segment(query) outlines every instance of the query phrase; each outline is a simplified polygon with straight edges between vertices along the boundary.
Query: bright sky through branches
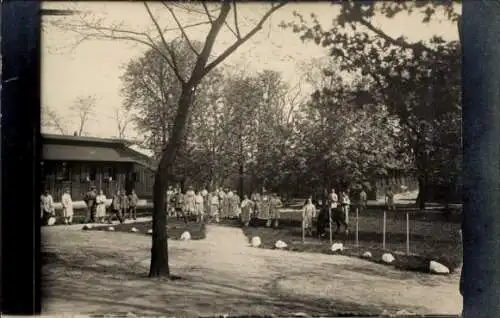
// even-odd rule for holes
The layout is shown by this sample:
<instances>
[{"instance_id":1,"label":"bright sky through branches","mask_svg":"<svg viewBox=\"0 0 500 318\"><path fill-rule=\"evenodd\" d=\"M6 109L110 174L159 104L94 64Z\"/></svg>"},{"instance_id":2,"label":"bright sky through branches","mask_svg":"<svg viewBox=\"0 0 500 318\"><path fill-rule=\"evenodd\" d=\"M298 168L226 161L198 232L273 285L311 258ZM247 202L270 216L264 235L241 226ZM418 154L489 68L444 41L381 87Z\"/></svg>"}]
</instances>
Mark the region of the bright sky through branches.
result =
<instances>
[{"instance_id":1,"label":"bright sky through branches","mask_svg":"<svg viewBox=\"0 0 500 318\"><path fill-rule=\"evenodd\" d=\"M121 83L120 78L125 64L145 51L145 47L128 42L94 41L87 41L72 49L75 40L72 35L55 29L44 23L42 59L42 107L46 105L67 119L68 126L75 127L75 119L69 115L69 107L78 96L92 95L97 97L98 117L87 125L88 135L106 137L117 135L116 122L112 119L115 108L123 103L120 94ZM325 1L313 3L292 3L277 11L261 31L241 47L222 64L251 73L265 69L271 69L281 72L286 80L293 86L302 78L302 65L312 59L325 56L327 51L311 43L303 44L297 35L277 27L281 21L289 22L293 19L292 12L296 11L307 17L314 11L326 29L339 10ZM404 35L411 40L426 39L438 34L448 40L458 40L457 27L443 18L441 22L422 24L420 16L410 16L403 14L394 19L378 18L374 23L392 36ZM96 16L117 23L122 23L133 30L143 30L152 28L142 2L81 2L70 4L79 10L94 12ZM250 28L264 11L270 6L266 3L239 4L238 11L242 25L241 32L245 32L245 23ZM224 49L234 40L234 36L227 28L223 28L214 48L214 55ZM206 17L195 13L189 13L183 9L175 9L183 24L195 23ZM191 39L203 41L207 30L207 26L198 26L190 29L188 33ZM162 21L170 21L168 25L174 27L175 23L167 14L166 9L161 16L159 3L151 3L159 18L166 16ZM60 8L68 6L66 2L46 2L44 8ZM171 38L178 36L177 32L171 32ZM44 16L45 20L53 18Z\"/></svg>"}]
</instances>

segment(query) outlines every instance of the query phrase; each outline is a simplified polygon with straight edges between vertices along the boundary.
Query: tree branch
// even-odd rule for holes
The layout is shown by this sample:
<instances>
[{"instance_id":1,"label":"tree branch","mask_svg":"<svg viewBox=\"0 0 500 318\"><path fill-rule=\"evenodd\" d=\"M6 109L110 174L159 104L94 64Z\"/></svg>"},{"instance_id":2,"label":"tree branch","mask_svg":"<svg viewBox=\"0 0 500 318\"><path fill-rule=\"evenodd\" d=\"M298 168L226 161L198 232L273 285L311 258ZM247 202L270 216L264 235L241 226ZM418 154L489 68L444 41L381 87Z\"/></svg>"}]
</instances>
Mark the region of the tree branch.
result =
<instances>
[{"instance_id":1,"label":"tree branch","mask_svg":"<svg viewBox=\"0 0 500 318\"><path fill-rule=\"evenodd\" d=\"M416 43L410 43L404 40L403 38L395 39L384 32L381 29L377 28L371 23L365 19L360 18L356 20L364 26L381 38L390 43L396 46L413 50L419 50L427 52L433 55L435 54L435 51L429 48L420 42Z\"/></svg>"},{"instance_id":2,"label":"tree branch","mask_svg":"<svg viewBox=\"0 0 500 318\"><path fill-rule=\"evenodd\" d=\"M143 3L149 16L156 28L158 33L159 33L162 43L164 47L170 55L172 61L171 61L162 54L165 58L167 62L172 69L174 73L181 83L184 83L185 81L180 72L176 59L175 54L170 46L167 42L159 25L156 19L152 13L146 1L143 2Z\"/></svg>"},{"instance_id":3,"label":"tree branch","mask_svg":"<svg viewBox=\"0 0 500 318\"><path fill-rule=\"evenodd\" d=\"M174 10L167 5L166 2L162 1L162 3L169 11L175 21L177 25L179 30L181 31L182 35L186 41L191 50L197 55L195 56L199 56L199 54L197 50L195 48L192 43L189 39L182 25L175 14Z\"/></svg>"},{"instance_id":4,"label":"tree branch","mask_svg":"<svg viewBox=\"0 0 500 318\"><path fill-rule=\"evenodd\" d=\"M213 24L213 20L209 11L205 3L205 2L202 1L202 4L206 14L211 24Z\"/></svg>"},{"instance_id":5,"label":"tree branch","mask_svg":"<svg viewBox=\"0 0 500 318\"><path fill-rule=\"evenodd\" d=\"M46 115L46 121L45 121L41 123L45 123L48 127L52 127L57 129L62 135L66 135L66 131L63 126L61 122L62 120L54 110L47 108Z\"/></svg>"},{"instance_id":6,"label":"tree branch","mask_svg":"<svg viewBox=\"0 0 500 318\"><path fill-rule=\"evenodd\" d=\"M230 24L226 22L228 21L224 21L224 23L228 29L238 40L239 38L239 37L235 30L229 25Z\"/></svg>"},{"instance_id":7,"label":"tree branch","mask_svg":"<svg viewBox=\"0 0 500 318\"><path fill-rule=\"evenodd\" d=\"M243 37L236 41L222 53L213 61L206 66L203 71L203 74L207 74L209 72L219 64L223 61L239 47L248 40L261 29L264 23L274 12L282 7L287 3L283 2L275 6L273 5L271 9L264 15L256 26ZM223 8L224 9L227 3L224 3ZM229 7L225 10L229 11ZM228 11L225 15L227 16Z\"/></svg>"},{"instance_id":8,"label":"tree branch","mask_svg":"<svg viewBox=\"0 0 500 318\"><path fill-rule=\"evenodd\" d=\"M233 1L233 5L234 21L235 27L236 29L237 39L241 39L241 36L239 28L238 19L237 10L237 6L235 1Z\"/></svg>"},{"instance_id":9,"label":"tree branch","mask_svg":"<svg viewBox=\"0 0 500 318\"><path fill-rule=\"evenodd\" d=\"M230 9L230 3L224 2L221 7L218 17L214 20L213 24L206 37L203 49L198 57L194 68L192 72L189 84L193 84L207 74L206 67L207 62L218 34L229 13Z\"/></svg>"}]
</instances>

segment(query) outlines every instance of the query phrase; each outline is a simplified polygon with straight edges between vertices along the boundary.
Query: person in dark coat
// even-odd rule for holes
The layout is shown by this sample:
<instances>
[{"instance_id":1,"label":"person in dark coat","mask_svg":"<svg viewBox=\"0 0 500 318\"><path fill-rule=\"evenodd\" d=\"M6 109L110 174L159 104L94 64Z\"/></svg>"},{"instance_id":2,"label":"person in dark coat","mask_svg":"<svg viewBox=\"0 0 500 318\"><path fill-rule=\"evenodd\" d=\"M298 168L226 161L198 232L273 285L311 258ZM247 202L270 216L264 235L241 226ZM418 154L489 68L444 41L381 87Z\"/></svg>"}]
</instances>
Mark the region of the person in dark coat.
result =
<instances>
[{"instance_id":1,"label":"person in dark coat","mask_svg":"<svg viewBox=\"0 0 500 318\"><path fill-rule=\"evenodd\" d=\"M279 227L280 213L280 209L283 205L280 199L277 195L278 194L274 194L271 196L269 208L270 214L270 219L268 219L272 221L273 228L277 229Z\"/></svg>"},{"instance_id":2,"label":"person in dark coat","mask_svg":"<svg viewBox=\"0 0 500 318\"><path fill-rule=\"evenodd\" d=\"M138 197L135 191L136 190L132 190L128 197L129 208L128 209L128 218L133 218L131 219L136 220L136 213L138 201Z\"/></svg>"},{"instance_id":3,"label":"person in dark coat","mask_svg":"<svg viewBox=\"0 0 500 318\"><path fill-rule=\"evenodd\" d=\"M96 221L95 219L97 204L96 206L96 201L97 195L96 188L95 186L91 186L88 191L85 195L83 200L85 203L87 207L87 215L85 221L85 223L90 222L94 223Z\"/></svg>"},{"instance_id":4,"label":"person in dark coat","mask_svg":"<svg viewBox=\"0 0 500 318\"><path fill-rule=\"evenodd\" d=\"M108 222L110 224L112 224L112 220L114 216L116 216L121 224L125 222L124 221L122 214L122 205L121 201L123 197L118 189L116 193L113 197L111 205L111 214L109 215Z\"/></svg>"},{"instance_id":5,"label":"person in dark coat","mask_svg":"<svg viewBox=\"0 0 500 318\"><path fill-rule=\"evenodd\" d=\"M179 189L178 189L175 195L175 202L176 216L178 220L179 220L182 215L183 218L185 223L187 224L187 218L186 214L184 210L184 196L181 190Z\"/></svg>"},{"instance_id":6,"label":"person in dark coat","mask_svg":"<svg viewBox=\"0 0 500 318\"><path fill-rule=\"evenodd\" d=\"M244 195L244 199L241 203L241 213L240 215L241 221L244 227L248 227L249 223L250 223L252 211L255 203L250 200L249 200L247 195Z\"/></svg>"},{"instance_id":7,"label":"person in dark coat","mask_svg":"<svg viewBox=\"0 0 500 318\"><path fill-rule=\"evenodd\" d=\"M121 193L121 198L120 200L122 217L125 219L130 218L126 215L128 214L129 206L129 198L126 193L124 189Z\"/></svg>"}]
</instances>

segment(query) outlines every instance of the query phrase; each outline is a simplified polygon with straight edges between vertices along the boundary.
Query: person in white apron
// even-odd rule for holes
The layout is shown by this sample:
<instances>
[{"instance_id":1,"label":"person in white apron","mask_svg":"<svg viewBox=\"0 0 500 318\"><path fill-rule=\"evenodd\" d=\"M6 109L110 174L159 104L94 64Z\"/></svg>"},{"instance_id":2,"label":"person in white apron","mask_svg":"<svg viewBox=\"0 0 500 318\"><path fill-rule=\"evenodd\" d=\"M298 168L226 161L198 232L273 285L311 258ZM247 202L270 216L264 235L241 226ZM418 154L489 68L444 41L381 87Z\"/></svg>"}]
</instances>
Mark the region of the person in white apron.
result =
<instances>
[{"instance_id":1,"label":"person in white apron","mask_svg":"<svg viewBox=\"0 0 500 318\"><path fill-rule=\"evenodd\" d=\"M69 189L65 189L65 190L61 198L61 201L63 209L63 213L64 223L71 226L74 213L73 208L73 204Z\"/></svg>"},{"instance_id":2,"label":"person in white apron","mask_svg":"<svg viewBox=\"0 0 500 318\"><path fill-rule=\"evenodd\" d=\"M96 205L97 203L96 212L96 220L100 223L104 223L105 217L106 219L106 197L102 189L100 189L99 193L96 198Z\"/></svg>"},{"instance_id":3,"label":"person in white apron","mask_svg":"<svg viewBox=\"0 0 500 318\"><path fill-rule=\"evenodd\" d=\"M219 216L220 206L220 199L218 191L214 193L213 193L211 197L211 199L210 206L211 204L210 211L210 215L213 219L215 217L216 224L220 222Z\"/></svg>"},{"instance_id":4,"label":"person in white apron","mask_svg":"<svg viewBox=\"0 0 500 318\"><path fill-rule=\"evenodd\" d=\"M241 213L240 218L241 216L241 221L244 227L248 227L249 224L251 219L251 215L253 208L254 203L250 200L249 200L247 195L244 195L244 199L241 203Z\"/></svg>"},{"instance_id":5,"label":"person in white apron","mask_svg":"<svg viewBox=\"0 0 500 318\"><path fill-rule=\"evenodd\" d=\"M55 215L55 210L53 198L49 191L50 190L45 190L43 194L41 196L41 210L42 224L47 226L51 217L52 219Z\"/></svg>"},{"instance_id":6,"label":"person in white apron","mask_svg":"<svg viewBox=\"0 0 500 318\"><path fill-rule=\"evenodd\" d=\"M304 232L309 235L312 236L312 231L313 219L316 215L316 208L314 204L312 202L312 198L308 198L307 202L303 209L302 213L303 225Z\"/></svg>"},{"instance_id":7,"label":"person in white apron","mask_svg":"<svg viewBox=\"0 0 500 318\"><path fill-rule=\"evenodd\" d=\"M202 195L201 192L198 192L195 196L194 198L195 202L195 209L196 221L197 223L201 223L203 222L204 212L204 200Z\"/></svg>"},{"instance_id":8,"label":"person in white apron","mask_svg":"<svg viewBox=\"0 0 500 318\"><path fill-rule=\"evenodd\" d=\"M341 195L341 207L343 216L345 219L346 224L350 223L349 222L349 213L350 203L350 199L347 193L346 192L342 192Z\"/></svg>"}]
</instances>

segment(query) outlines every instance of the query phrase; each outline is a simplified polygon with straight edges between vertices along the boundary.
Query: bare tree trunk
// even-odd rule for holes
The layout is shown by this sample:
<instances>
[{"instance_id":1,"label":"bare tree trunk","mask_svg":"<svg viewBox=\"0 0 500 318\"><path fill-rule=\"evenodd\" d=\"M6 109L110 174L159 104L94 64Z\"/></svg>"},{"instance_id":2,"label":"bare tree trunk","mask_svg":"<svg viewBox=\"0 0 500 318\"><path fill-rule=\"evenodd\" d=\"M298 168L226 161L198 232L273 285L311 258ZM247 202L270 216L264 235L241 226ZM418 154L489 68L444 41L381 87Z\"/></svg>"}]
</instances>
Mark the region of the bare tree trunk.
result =
<instances>
[{"instance_id":1,"label":"bare tree trunk","mask_svg":"<svg viewBox=\"0 0 500 318\"><path fill-rule=\"evenodd\" d=\"M193 91L191 87L184 85L181 96L179 100L178 108L174 124L172 135L166 147L163 151L159 166L155 176L155 180L153 190L153 200L154 204L153 219L153 229L151 255L151 260L149 277L166 277L170 276L168 260L167 222L165 211L165 193L171 178L173 167L184 133L193 95Z\"/></svg>"}]
</instances>

